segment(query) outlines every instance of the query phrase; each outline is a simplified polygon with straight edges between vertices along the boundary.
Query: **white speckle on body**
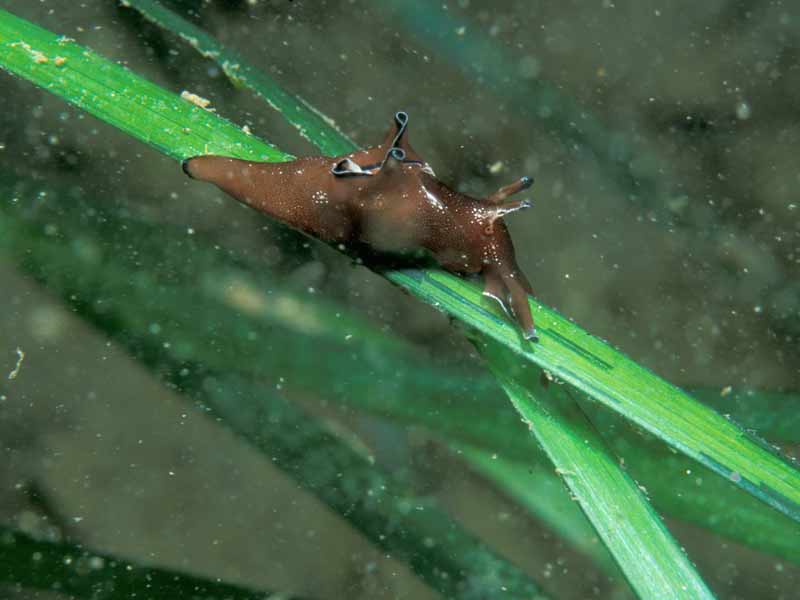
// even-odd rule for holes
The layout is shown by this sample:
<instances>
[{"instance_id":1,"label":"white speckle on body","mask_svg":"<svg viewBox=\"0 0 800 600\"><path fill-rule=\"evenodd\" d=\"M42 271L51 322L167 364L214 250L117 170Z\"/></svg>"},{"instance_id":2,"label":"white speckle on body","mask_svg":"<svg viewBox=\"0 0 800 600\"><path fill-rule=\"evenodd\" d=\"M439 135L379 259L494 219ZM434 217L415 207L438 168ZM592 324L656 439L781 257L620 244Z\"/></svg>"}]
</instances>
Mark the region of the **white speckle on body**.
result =
<instances>
[{"instance_id":1,"label":"white speckle on body","mask_svg":"<svg viewBox=\"0 0 800 600\"><path fill-rule=\"evenodd\" d=\"M439 211L444 212L445 210L445 206L438 197L431 193L428 189L423 186L422 189L424 190L426 197L433 206Z\"/></svg>"}]
</instances>

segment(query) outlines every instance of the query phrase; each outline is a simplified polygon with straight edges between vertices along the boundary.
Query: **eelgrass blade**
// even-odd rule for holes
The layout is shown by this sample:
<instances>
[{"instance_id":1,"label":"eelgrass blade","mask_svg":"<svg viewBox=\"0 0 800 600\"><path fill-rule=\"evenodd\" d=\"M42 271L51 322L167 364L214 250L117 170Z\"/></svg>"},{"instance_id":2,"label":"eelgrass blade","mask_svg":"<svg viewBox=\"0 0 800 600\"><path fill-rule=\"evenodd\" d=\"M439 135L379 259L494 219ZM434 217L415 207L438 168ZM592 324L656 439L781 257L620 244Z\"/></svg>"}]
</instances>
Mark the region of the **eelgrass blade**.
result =
<instances>
[{"instance_id":1,"label":"eelgrass blade","mask_svg":"<svg viewBox=\"0 0 800 600\"><path fill-rule=\"evenodd\" d=\"M378 546L409 565L423 580L447 598L519 598L541 600L545 598L536 584L518 568L497 555L449 518L430 501L415 495L395 482L389 474L375 467L370 460L332 437L322 426L315 426L296 406L269 392L259 383L254 384L223 373L209 385L207 376L201 387L193 390L193 396L237 433L272 459L274 463L337 513L344 516Z\"/></svg>"},{"instance_id":2,"label":"eelgrass blade","mask_svg":"<svg viewBox=\"0 0 800 600\"><path fill-rule=\"evenodd\" d=\"M567 388L557 385L539 386L528 376L521 381L509 377L507 350L493 343L484 352L491 369L534 436L549 458L640 598L701 600L714 597L633 480L621 469L618 461L572 398Z\"/></svg>"},{"instance_id":3,"label":"eelgrass blade","mask_svg":"<svg viewBox=\"0 0 800 600\"><path fill-rule=\"evenodd\" d=\"M680 390L670 385L544 306L534 302L534 314L545 336L543 343L532 346L521 339L515 328L493 310L486 310L486 301L476 294L475 285L445 274L418 271L387 273L390 280L514 350L524 358L532 361L628 418L795 520L800 520L800 473L755 435L750 435L697 402ZM581 119L583 130L574 132L595 144L597 151L608 156L610 151L599 146L606 143L609 138L599 121ZM556 104L569 112L574 111L550 89L542 87L540 100L554 110ZM469 49L494 62L504 60L484 40ZM158 8L162 24L168 11L152 0L131 0L143 13ZM401 18L416 23L421 16L403 6ZM445 19L432 7L419 7L426 14ZM443 40L452 36L455 28L440 31ZM447 46L447 53L457 53L467 50L459 44L458 50ZM181 18L172 15L170 23L177 23ZM431 22L420 29L429 33ZM332 129L330 133L334 137L338 130Z\"/></svg>"},{"instance_id":4,"label":"eelgrass blade","mask_svg":"<svg viewBox=\"0 0 800 600\"><path fill-rule=\"evenodd\" d=\"M179 36L204 56L217 62L225 73L234 84L247 87L258 95L295 127L301 136L318 147L323 154L334 156L354 152L358 146L336 127L335 123L301 98L288 93L272 78L261 70L251 65L235 52L223 46L212 36L155 0L122 0L123 5L137 10L149 21Z\"/></svg>"},{"instance_id":5,"label":"eelgrass blade","mask_svg":"<svg viewBox=\"0 0 800 600\"><path fill-rule=\"evenodd\" d=\"M800 391L782 391L744 388L740 389L699 387L690 389L693 396L720 413L729 415L734 422L757 432L773 443L786 443L795 444L800 443Z\"/></svg>"},{"instance_id":6,"label":"eelgrass blade","mask_svg":"<svg viewBox=\"0 0 800 600\"><path fill-rule=\"evenodd\" d=\"M473 284L443 272L409 270L389 273L388 277L422 298L508 348L524 361L533 363L650 432L683 453L699 462L793 519L800 522L800 474L795 465L758 437L742 430L719 414L697 402L680 389L668 383L551 309L533 300L531 306L541 341L535 344L526 343L512 324L489 308L479 289Z\"/></svg>"},{"instance_id":7,"label":"eelgrass blade","mask_svg":"<svg viewBox=\"0 0 800 600\"><path fill-rule=\"evenodd\" d=\"M753 498L719 480L701 476L681 457L654 451L653 445L631 444L630 440L615 438L608 444L624 463L626 470L647 492L649 499L656 509L673 518L696 525L756 550L771 554L796 564L800 564L800 526L783 515L768 511ZM550 494L561 485L555 474L545 469L544 465L531 460L529 444L521 444L512 454L495 448L465 446L456 444L470 464L533 514L564 535L574 546L586 552L588 535L582 533L570 510L563 503L557 504ZM517 453L527 447L527 458ZM592 555L599 564L603 564L600 556ZM525 473L533 484L525 485ZM521 435L512 435L519 442L523 442Z\"/></svg>"},{"instance_id":8,"label":"eelgrass blade","mask_svg":"<svg viewBox=\"0 0 800 600\"><path fill-rule=\"evenodd\" d=\"M759 445L759 441L633 362L549 309L536 303L532 306L542 334L542 341L534 346L522 340L515 326L487 307L476 285L441 272L412 270L385 274L390 280L512 350L524 361L535 363L620 413L794 519L800 519L800 473L784 460ZM194 145L162 134L166 122L175 125L175 121L159 115L159 111L170 111L169 94L159 90L156 98L149 95L155 86L91 53L86 56L87 61L103 72L103 83L92 92L109 101L120 95L135 96L138 103L150 107L145 120L130 123L138 116L108 110L104 100L96 106L80 89L80 76L65 78L62 72L73 68L68 61L56 69L34 61L30 48L36 46L48 56L58 53L59 43L54 35L5 12L0 12L0 63L5 67L89 110L101 114L110 124L120 126L140 139L167 151L171 156L184 157L195 153ZM214 152L219 153L227 135L234 139L225 154L242 157L261 154L272 160L281 160L275 150L253 138L239 139L234 132L239 131L227 122L221 122L207 132L215 142ZM28 39L28 49L9 40ZM69 56L79 63L82 53L76 52ZM195 111L183 116L197 119ZM205 113L203 118L214 120L213 115Z\"/></svg>"},{"instance_id":9,"label":"eelgrass blade","mask_svg":"<svg viewBox=\"0 0 800 600\"><path fill-rule=\"evenodd\" d=\"M0 67L26 79L155 148L166 155L178 160L202 154L225 154L244 159L267 161L291 160L291 156L258 139L212 112L199 107L133 73L124 67L113 63L67 37L55 35L0 8Z\"/></svg>"},{"instance_id":10,"label":"eelgrass blade","mask_svg":"<svg viewBox=\"0 0 800 600\"><path fill-rule=\"evenodd\" d=\"M570 544L576 549L590 557L607 572L617 574L617 567L607 549L600 541L591 524L568 493L563 482L549 470L535 461L515 462L504 458L500 455L478 447L451 442L450 446L467 460L471 467L498 486L503 491L523 506L533 515L549 525L562 539Z\"/></svg>"},{"instance_id":11,"label":"eelgrass blade","mask_svg":"<svg viewBox=\"0 0 800 600\"><path fill-rule=\"evenodd\" d=\"M601 430L614 453L621 457L628 472L647 489L649 499L657 509L675 519L691 523L760 551L769 553L800 565L800 524L781 514L773 512L730 482L714 477L708 477L684 456L671 452L655 439L636 432L622 425L610 426L605 414L599 407L589 404L583 406L593 422L602 426ZM472 445L476 444L497 456L496 463L531 465L531 440L522 427L515 427L515 412L496 406L483 406L468 396L460 410L461 427L444 437L449 440L455 435ZM516 489L516 482L503 483L505 490L529 507L538 500L534 489L528 499ZM435 432L441 429L434 421L439 417L434 412L422 410L420 414L427 415L425 426ZM499 433L487 433L479 424L490 420L498 424Z\"/></svg>"},{"instance_id":12,"label":"eelgrass blade","mask_svg":"<svg viewBox=\"0 0 800 600\"><path fill-rule=\"evenodd\" d=\"M145 330L153 322L162 323L156 339L170 343L175 358L205 364L217 371L259 379L266 388L274 387L277 373L285 379L284 389L425 428L444 441L471 445L497 456L496 462L522 463L551 480L548 490L562 486L511 407L502 398L503 393L490 374L435 366L399 338L388 336L343 307L320 297L286 289L260 265L249 263L245 257L218 250L217 240L198 232L188 237L183 227L141 222L71 200L62 204L40 201L41 185L0 179L1 189L14 189L17 202L2 211L9 224L0 246L4 251L31 246L31 239L15 235L28 225L42 233L48 224L58 223L60 233L72 242L55 267L65 273L95 271L93 259L108 252L102 231L113 232L115 269L102 270L102 278L85 288L80 297L114 297L117 310L125 314L127 326ZM658 510L800 564L799 526L718 477L700 477L689 460L622 427L608 439L636 479L646 484ZM564 508L550 503L532 512L559 532L563 528L558 519L548 521ZM169 273L168 281L144 272L131 279L128 274L141 270L140 256L154 256L159 273ZM611 427L607 412L597 409L590 416L606 431ZM533 489L524 505L547 504L550 498ZM193 306L165 320L162 306ZM519 499L516 481L507 481L506 492ZM141 292L131 293L132 282L143 285ZM97 221L82 218L86 213L97 214ZM316 353L306 351L311 338ZM59 197L56 191L48 190L46 197ZM146 291L158 284L158 294Z\"/></svg>"},{"instance_id":13,"label":"eelgrass blade","mask_svg":"<svg viewBox=\"0 0 800 600\"><path fill-rule=\"evenodd\" d=\"M447 402L445 386L427 382L429 373L415 364L413 381L403 384L410 394L405 398L396 398L394 394L388 394L378 399L359 392L358 387L350 388L347 393L333 396L350 406L392 419L422 427L441 439L443 443L461 448L464 443L492 456L492 460L474 465L486 474L485 466L491 463L497 466L489 476L511 496L521 501L533 514L549 523L556 530L563 529L559 519L550 519L550 506L538 506L550 503L549 496L539 494L540 479L550 478L553 485L559 485L554 474L546 469L526 431L519 424L516 412L495 401L496 390L492 387L452 389L459 394L457 402ZM707 475L685 456L671 452L655 439L623 426L609 431L607 416L600 408L588 405L593 422L606 426L602 430L614 452L624 460L625 467L635 479L647 487L649 498L657 509L673 518L698 526L757 550L775 555L796 564L800 564L800 524L784 515L773 511L730 481ZM537 481L526 496L516 480L499 481L498 472L513 470L513 465L525 466L537 474ZM446 381L457 375L440 371L439 379ZM471 461L472 455L465 451L465 456ZM284 364L289 373L293 367Z\"/></svg>"},{"instance_id":14,"label":"eelgrass blade","mask_svg":"<svg viewBox=\"0 0 800 600\"><path fill-rule=\"evenodd\" d=\"M151 247L128 243L109 222L105 214L82 211L71 228L69 218L55 219L61 224L59 235L49 235L39 221L51 222L48 213L54 210L66 213L81 207L67 207L54 192L37 202L4 201L0 221L0 244L25 268L82 314L138 357L172 387L190 396L203 410L215 416L264 453L272 462L364 533L367 538L408 563L430 585L449 597L529 597L537 595L537 588L523 573L493 554L424 499L420 499L350 447L336 439L312 419L261 383L227 372L215 371L194 358L191 349L210 344L214 340L200 323L205 312L203 297L184 282L177 282L171 262L188 263L197 268L196 253L188 242L181 248L167 244L163 233ZM639 563L651 571L650 577L664 588L662 597L680 597L670 576L676 570L686 579L684 565L657 543L669 538L658 519L649 524L633 509L629 528L623 528L619 535L640 554ZM595 508L602 507L607 495L626 496L619 488L595 482L595 493L587 497L585 488L573 491ZM173 324L190 304L193 308L190 320L177 331L165 331L169 344L151 332L151 323ZM88 239L92 220L100 224L116 248L128 252L102 252L107 243L102 234L94 242ZM637 579L638 565L627 564L626 575L645 598L652 597ZM582 451L592 457L599 452L597 442L581 431ZM223 318L210 310L208 323L216 330ZM604 537L612 552L619 553L618 537ZM154 273L140 270L143 261L161 266ZM556 429L569 434L569 426L552 422ZM14 213L34 213L27 219L13 219ZM630 557L624 553L617 556L620 563L627 563ZM597 462L586 461L586 469L597 469ZM612 460L605 471L620 470ZM642 539L638 541L629 537L638 531ZM563 465L556 456L553 464ZM138 232L128 231L136 240ZM87 267L78 271L76 263ZM623 503L621 511L631 508Z\"/></svg>"},{"instance_id":15,"label":"eelgrass blade","mask_svg":"<svg viewBox=\"0 0 800 600\"><path fill-rule=\"evenodd\" d=\"M119 216L63 199L56 189L38 199L27 198L18 185L13 200L8 189L0 189L0 250L90 322L129 351L171 387L191 397L201 410L215 417L261 451L268 460L337 513L374 544L411 566L418 576L444 596L456 598L544 598L536 583L520 569L495 553L425 497L420 497L401 479L385 471L343 441L333 436L319 421L273 391L275 386L204 362L206 348L233 348L231 356L242 357L264 343L251 337L254 332L269 340L271 328L254 326L245 316L203 286L196 290L192 284L204 256L214 256L177 231L154 225L147 233ZM308 350L309 339L317 341L316 350L325 353L325 337L308 333L295 348L310 361L303 371L308 378L319 358ZM299 337L297 330L285 334L286 346L265 348L276 354L287 354ZM58 222L58 235L48 235L43 223ZM163 323L161 334L152 334L151 323ZM142 269L143 263L160 267ZM329 389L341 383L328 383ZM227 285L221 278L216 285Z\"/></svg>"},{"instance_id":16,"label":"eelgrass blade","mask_svg":"<svg viewBox=\"0 0 800 600\"><path fill-rule=\"evenodd\" d=\"M206 600L262 600L269 597L301 600L297 595L256 590L184 573L170 569L138 565L119 557L88 549L84 546L58 541L38 540L23 532L0 525L0 587L6 586L10 589L21 588L46 592L56 592L77 600L126 600L143 597L153 600L172 600L178 598L202 598Z\"/></svg>"}]
</instances>

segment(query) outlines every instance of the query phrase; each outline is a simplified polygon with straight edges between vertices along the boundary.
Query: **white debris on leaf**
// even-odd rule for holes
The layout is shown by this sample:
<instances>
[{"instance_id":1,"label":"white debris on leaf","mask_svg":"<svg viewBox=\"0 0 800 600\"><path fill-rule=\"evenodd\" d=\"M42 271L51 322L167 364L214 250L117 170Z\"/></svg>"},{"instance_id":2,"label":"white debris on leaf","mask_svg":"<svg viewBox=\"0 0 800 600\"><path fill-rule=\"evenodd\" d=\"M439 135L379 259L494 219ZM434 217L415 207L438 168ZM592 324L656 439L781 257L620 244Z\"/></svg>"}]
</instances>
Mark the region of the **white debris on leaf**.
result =
<instances>
[{"instance_id":1,"label":"white debris on leaf","mask_svg":"<svg viewBox=\"0 0 800 600\"><path fill-rule=\"evenodd\" d=\"M208 99L202 97L187 90L183 90L180 94L181 98L201 108L211 111L215 110L209 107L211 103Z\"/></svg>"},{"instance_id":2,"label":"white debris on leaf","mask_svg":"<svg viewBox=\"0 0 800 600\"><path fill-rule=\"evenodd\" d=\"M38 50L33 49L30 45L23 41L10 43L10 47L21 47L30 53L34 61L38 64L43 64L49 62L48 57L42 52Z\"/></svg>"}]
</instances>

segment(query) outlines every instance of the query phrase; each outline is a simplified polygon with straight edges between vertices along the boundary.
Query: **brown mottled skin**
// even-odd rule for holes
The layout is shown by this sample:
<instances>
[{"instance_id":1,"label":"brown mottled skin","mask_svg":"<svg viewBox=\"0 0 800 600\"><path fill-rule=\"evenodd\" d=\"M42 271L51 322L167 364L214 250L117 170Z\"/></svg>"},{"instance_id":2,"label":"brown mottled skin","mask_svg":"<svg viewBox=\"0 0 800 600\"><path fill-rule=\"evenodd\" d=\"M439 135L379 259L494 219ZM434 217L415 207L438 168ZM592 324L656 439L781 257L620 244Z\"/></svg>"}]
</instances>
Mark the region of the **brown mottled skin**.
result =
<instances>
[{"instance_id":1,"label":"brown mottled skin","mask_svg":"<svg viewBox=\"0 0 800 600\"><path fill-rule=\"evenodd\" d=\"M531 287L516 262L512 242L502 216L530 205L528 201L504 202L507 197L531 186L532 179L525 177L481 200L456 192L438 180L431 169L410 146L406 137L407 114L400 112L395 115L391 129L381 145L340 157L306 157L283 163L258 163L217 156L199 156L183 161L184 171L193 178L213 183L233 197L305 233L329 243L362 243L379 252L403 252L422 248L427 249L444 269L459 274L481 274L484 279L484 294L496 300L506 312L516 318L526 339L537 339L528 299Z\"/></svg>"}]
</instances>

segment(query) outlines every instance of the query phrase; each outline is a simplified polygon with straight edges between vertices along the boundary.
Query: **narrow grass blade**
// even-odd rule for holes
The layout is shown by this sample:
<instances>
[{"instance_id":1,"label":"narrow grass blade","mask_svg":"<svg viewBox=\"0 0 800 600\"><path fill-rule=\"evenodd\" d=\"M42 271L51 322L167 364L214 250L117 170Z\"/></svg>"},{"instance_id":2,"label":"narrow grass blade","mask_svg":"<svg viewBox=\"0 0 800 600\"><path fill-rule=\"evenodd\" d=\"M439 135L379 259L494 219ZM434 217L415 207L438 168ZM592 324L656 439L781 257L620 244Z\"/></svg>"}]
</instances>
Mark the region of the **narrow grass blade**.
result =
<instances>
[{"instance_id":1,"label":"narrow grass blade","mask_svg":"<svg viewBox=\"0 0 800 600\"><path fill-rule=\"evenodd\" d=\"M0 249L21 261L32 260L16 251L37 246L25 231L43 232L57 223L59 235L70 242L63 252L35 258L42 265L53 259L52 285L63 285L58 277L73 278L75 273L95 273L97 259L112 251L116 269L107 268L87 282L78 300L110 296L130 327L145 331L154 322L161 324L156 339L169 343L176 358L205 364L219 372L236 373L274 388L278 373L285 379L283 386L288 392L312 396L430 430L447 444L455 441L484 449L502 461L524 463L551 480L556 489L561 485L490 374L433 366L418 350L320 297L283 288L262 266L251 264L239 256L218 250L218 241L199 232L187 237L185 228L137 221L98 206L77 201L41 202L42 185L0 178L0 189L14 190L14 201L0 212L7 224L0 242ZM800 526L768 508L721 478L699 476L690 460L609 420L612 415L598 408L591 413L637 480L647 485L658 509L750 546L800 563ZM141 271L141 256L153 256L159 270L139 273L132 281L128 274ZM164 319L162 306L189 306L193 308ZM533 512L542 518L562 510L554 504ZM534 489L528 502L549 502ZM59 198L57 190L48 190L44 198ZM311 338L317 353L306 351ZM114 239L113 251L109 250L106 236ZM556 520L549 523L556 531L561 528ZM95 214L97 219L85 220L84 214Z\"/></svg>"},{"instance_id":2,"label":"narrow grass blade","mask_svg":"<svg viewBox=\"0 0 800 600\"><path fill-rule=\"evenodd\" d=\"M207 33L155 0L122 0L123 5L137 10L148 20L179 36L204 56L217 62L233 83L251 89L295 127L301 136L318 147L323 154L334 156L354 152L358 146L338 129L333 121L318 111L304 100L285 91L267 74L249 64L236 53L224 47Z\"/></svg>"},{"instance_id":3,"label":"narrow grass blade","mask_svg":"<svg viewBox=\"0 0 800 600\"><path fill-rule=\"evenodd\" d=\"M412 270L385 274L392 281L514 351L522 361L534 363L586 393L794 519L800 519L800 473L768 447L678 390L546 307L534 302L532 306L543 340L535 346L522 340L515 326L487 307L476 285L441 272ZM55 35L0 11L0 64L59 94L173 156L182 157L196 152L197 139L192 143L163 134L165 124L192 126L193 120L202 119L209 127L203 131L214 144L213 151L241 157L259 156L274 161L286 157L270 147L230 125L205 112L199 118L194 107L184 114L171 112L176 99L169 103L169 95L120 67L106 63L96 55L72 46L68 61L59 66L37 63L35 51L56 57L61 45ZM109 110L107 105L124 96L128 106L137 103L151 108L146 113ZM92 94L84 92L83 77L92 78L88 64L102 74L102 83L94 85ZM63 73L77 69L68 77ZM24 39L26 47L17 43Z\"/></svg>"},{"instance_id":4,"label":"narrow grass blade","mask_svg":"<svg viewBox=\"0 0 800 600\"><path fill-rule=\"evenodd\" d=\"M150 248L124 242L102 213L86 218L87 211L80 211L83 216L71 231L67 219L57 219L62 227L56 236L39 225L0 218L0 243L27 269L80 313L133 353L172 387L192 397L201 409L218 418L269 457L273 463L358 528L369 540L405 561L430 585L449 597L537 597L539 589L523 572L491 552L430 503L373 465L370 460L343 443L292 404L272 392L263 383L228 372L213 370L193 356L189 349L209 344L214 340L201 325L204 299L186 283L178 284L170 261L191 263L193 269L197 267L196 257L187 244L181 249L167 246L163 236ZM636 551L668 598L675 597L671 575L676 570L690 582L689 589L696 590L682 563L658 544L669 538L659 520L651 524L623 501L614 518L619 519L630 509L630 515L618 538L600 533L634 586L646 598L650 592L638 579L638 567L628 563L630 556L620 551L620 538ZM584 505L602 506L608 495L621 496L625 490L599 478L588 483L594 490L589 496L583 486L572 490ZM48 202L58 206L58 194L45 196L44 204L5 201L2 206L41 212ZM91 219L103 224L108 240L101 237L92 246L87 242L87 227ZM602 447L581 431L583 459L601 453ZM572 430L558 413L550 416L550 425L566 435ZM189 320L176 332L174 323L191 303L193 309ZM152 333L151 323L163 323L169 344ZM133 255L127 261L119 252L102 252L109 242ZM216 329L223 319L210 309L208 322ZM142 262L161 265L153 274L141 271ZM597 469L597 461L586 461L585 469ZM550 454L557 468L567 464ZM619 468L613 462L605 466L606 473ZM592 524L609 527L607 523L595 517ZM82 262L85 269L74 268Z\"/></svg>"},{"instance_id":5,"label":"narrow grass blade","mask_svg":"<svg viewBox=\"0 0 800 600\"><path fill-rule=\"evenodd\" d=\"M432 502L416 495L379 469L366 457L333 438L322 426L315 426L297 407L273 394L265 393L264 386L224 374L210 380L208 373L200 387L191 394L236 432L258 448L278 466L335 511L349 520L375 544L408 564L425 582L448 598L521 598L543 600L544 596L534 582L519 569L495 554L453 521Z\"/></svg>"},{"instance_id":6,"label":"narrow grass blade","mask_svg":"<svg viewBox=\"0 0 800 600\"><path fill-rule=\"evenodd\" d=\"M548 525L576 549L590 557L609 574L618 574L618 569L607 549L601 542L591 524L575 502L569 495L563 481L536 461L516 462L508 460L497 454L478 447L451 442L450 446L459 454L468 460L470 466L489 480L494 482L498 488L513 498L533 515Z\"/></svg>"},{"instance_id":7,"label":"narrow grass blade","mask_svg":"<svg viewBox=\"0 0 800 600\"><path fill-rule=\"evenodd\" d=\"M504 355L507 351L499 346L486 350L490 367L533 434L550 459L637 593L642 598L682 598L694 600L713 598L711 593L633 480L621 469L617 459L607 447L564 386L551 385L545 394L543 386L538 386L546 401L532 391L537 385L526 376L524 386L509 377Z\"/></svg>"},{"instance_id":8,"label":"narrow grass blade","mask_svg":"<svg viewBox=\"0 0 800 600\"><path fill-rule=\"evenodd\" d=\"M256 138L210 111L203 109L109 61L65 36L58 36L0 9L0 67L24 78L144 142L170 157L180 159L202 154L224 154L246 159L269 161L290 160L291 156Z\"/></svg>"},{"instance_id":9,"label":"narrow grass blade","mask_svg":"<svg viewBox=\"0 0 800 600\"><path fill-rule=\"evenodd\" d=\"M658 510L676 519L691 523L757 550L774 555L800 565L800 524L779 513L774 512L731 482L697 470L694 463L682 455L670 451L654 438L625 426L614 424L600 407L589 404L585 408L600 427L613 451L623 459L628 472L647 488L650 499ZM514 410L497 401L497 391L491 386L457 390L457 402L446 401L443 388L425 384L426 372L414 366L418 375L406 388L412 393L404 398L389 394L378 400L350 388L350 393L334 396L349 405L389 418L422 427L440 438L445 445L464 444L481 449L493 457L491 464L503 464L497 470L506 470L506 464L523 465L544 477L551 477L555 486L559 485L555 477L536 453L535 445L519 422L519 417ZM548 505L533 509L536 504L549 504L549 497L538 494L539 479L526 496L514 481L501 482L502 487L557 530L562 528L557 519L551 520ZM439 378L446 380L454 377L443 372ZM486 463L475 465L483 472ZM496 473L490 473L490 478L497 481Z\"/></svg>"},{"instance_id":10,"label":"narrow grass blade","mask_svg":"<svg viewBox=\"0 0 800 600\"><path fill-rule=\"evenodd\" d=\"M749 436L740 429L694 401L688 396L591 337L610 359L591 360L575 368L575 354L585 359L591 354L580 346L590 336L555 313L540 307L561 324L560 331L550 330L560 347L552 346L549 356L532 351L537 348L521 342L513 327L501 318L502 332L494 328L492 337L621 413L681 450L796 520L800 520L800 473L778 457L766 454L761 450L775 451L755 436ZM419 277L405 277L402 273L388 274L389 279L485 333L491 333L480 326L488 324L486 319L474 318L483 313L498 323L498 318L478 304L471 307L464 301L468 294L453 293L452 276L430 278L436 288L424 284L429 275L418 271ZM472 53L495 66L502 66L504 60L487 40L479 40L470 44L454 41L456 27L431 27L431 22L420 24L421 14L429 15L434 21L449 18L437 9L419 7L415 10L400 9L400 20L414 25L414 30L430 36L439 31L433 38L452 59L462 61ZM581 123L580 128L569 126L569 133L588 143L601 155L610 158L612 138L598 121L590 118L574 119L581 111L544 84L539 84L539 94L534 102L547 107L550 112L562 110L564 123ZM186 38L203 39L202 43L191 43L201 51L208 52L224 67L227 56L234 56L200 30L191 29L182 19L153 0L129 0L130 4L157 23ZM266 88L243 80L265 98L278 86L272 80ZM315 122L316 114L295 114L293 118ZM621 368L626 368L629 375L620 381L614 381ZM687 412L686 418L680 419L676 412ZM657 391L652 399L648 393L651 388ZM611 377L599 377L616 369ZM453 302L442 302L448 295ZM335 137L338 131L331 129L330 134ZM248 73L258 72L248 66ZM526 93L526 101L531 101L530 94Z\"/></svg>"},{"instance_id":11,"label":"narrow grass blade","mask_svg":"<svg viewBox=\"0 0 800 600\"><path fill-rule=\"evenodd\" d=\"M64 542L38 540L25 533L0 525L0 586L7 586L11 589L38 590L63 594L75 599L98 600L126 600L143 596L152 600L171 600L177 598L202 598L206 600L262 600L269 597L301 600L299 596L247 588L164 568L138 565L118 557L87 549L83 546Z\"/></svg>"},{"instance_id":12,"label":"narrow grass blade","mask_svg":"<svg viewBox=\"0 0 800 600\"><path fill-rule=\"evenodd\" d=\"M522 361L535 364L633 422L793 519L800 522L800 473L794 464L761 439L742 430L719 414L697 402L680 389L668 383L551 309L535 301L531 305L541 341L534 345L523 340L514 326L490 307L476 285L443 272L409 270L390 272L388 277L432 305L466 323L514 352Z\"/></svg>"},{"instance_id":13,"label":"narrow grass blade","mask_svg":"<svg viewBox=\"0 0 800 600\"><path fill-rule=\"evenodd\" d=\"M774 443L800 443L800 392L753 389L720 389L704 387L690 390L696 398L720 413L729 415L733 421L758 433Z\"/></svg>"},{"instance_id":14,"label":"narrow grass blade","mask_svg":"<svg viewBox=\"0 0 800 600\"><path fill-rule=\"evenodd\" d=\"M276 387L204 361L209 348L231 353L230 364L260 348L264 355L298 354L304 358L303 377L312 378L320 355L308 351L310 342L324 355L334 356L324 337L292 329L269 343L272 326L256 324L203 286L197 289L191 285L205 256L214 256L186 238L159 225L146 232L121 217L62 198L56 189L43 196L15 200L0 188L0 250L83 316L139 359L171 387L191 396L201 410L221 420L303 487L333 509L372 542L399 559L407 562L424 581L448 598L543 598L536 583L516 566L494 553L426 498L420 497L401 478L390 475L349 445L330 434L324 425L272 391ZM43 223L57 223L57 233L47 234ZM355 372L358 365L337 363L346 373ZM347 382L345 378L334 378L327 390ZM151 324L161 323L161 333L154 335ZM142 268L143 264L160 268Z\"/></svg>"}]
</instances>

